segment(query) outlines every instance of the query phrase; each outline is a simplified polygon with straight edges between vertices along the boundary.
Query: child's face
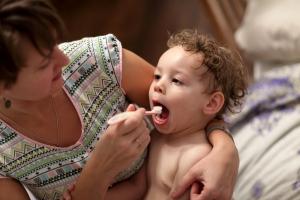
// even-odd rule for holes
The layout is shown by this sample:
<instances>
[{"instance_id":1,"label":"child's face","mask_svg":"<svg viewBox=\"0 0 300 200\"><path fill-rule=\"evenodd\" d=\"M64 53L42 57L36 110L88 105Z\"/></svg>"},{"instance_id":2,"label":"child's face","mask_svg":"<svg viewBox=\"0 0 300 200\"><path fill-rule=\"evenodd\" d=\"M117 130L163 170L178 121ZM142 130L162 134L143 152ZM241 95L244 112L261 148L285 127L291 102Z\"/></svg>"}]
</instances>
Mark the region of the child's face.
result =
<instances>
[{"instance_id":1,"label":"child's face","mask_svg":"<svg viewBox=\"0 0 300 200\"><path fill-rule=\"evenodd\" d=\"M158 116L153 116L153 122L159 132L167 134L172 133L183 133L191 131L196 131L203 126L203 114L202 110L209 100L209 94L205 93L209 80L209 73L205 74L206 70L205 67L201 66L203 59L202 54L198 53L197 54L185 51L182 47L177 46L168 50L160 57L149 92L150 103L151 107L156 105L160 105L164 108L162 114Z\"/></svg>"}]
</instances>

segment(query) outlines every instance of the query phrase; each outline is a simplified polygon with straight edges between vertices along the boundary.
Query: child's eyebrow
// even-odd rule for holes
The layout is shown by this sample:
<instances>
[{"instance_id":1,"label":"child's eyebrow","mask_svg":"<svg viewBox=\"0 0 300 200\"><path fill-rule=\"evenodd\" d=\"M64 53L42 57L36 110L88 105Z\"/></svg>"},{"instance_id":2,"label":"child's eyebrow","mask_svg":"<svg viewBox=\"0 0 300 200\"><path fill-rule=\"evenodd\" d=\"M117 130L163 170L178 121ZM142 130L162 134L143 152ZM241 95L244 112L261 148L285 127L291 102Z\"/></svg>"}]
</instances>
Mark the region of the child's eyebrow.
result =
<instances>
[{"instance_id":1,"label":"child's eyebrow","mask_svg":"<svg viewBox=\"0 0 300 200\"><path fill-rule=\"evenodd\" d=\"M159 70L163 67L161 65L156 65L155 69Z\"/></svg>"}]
</instances>

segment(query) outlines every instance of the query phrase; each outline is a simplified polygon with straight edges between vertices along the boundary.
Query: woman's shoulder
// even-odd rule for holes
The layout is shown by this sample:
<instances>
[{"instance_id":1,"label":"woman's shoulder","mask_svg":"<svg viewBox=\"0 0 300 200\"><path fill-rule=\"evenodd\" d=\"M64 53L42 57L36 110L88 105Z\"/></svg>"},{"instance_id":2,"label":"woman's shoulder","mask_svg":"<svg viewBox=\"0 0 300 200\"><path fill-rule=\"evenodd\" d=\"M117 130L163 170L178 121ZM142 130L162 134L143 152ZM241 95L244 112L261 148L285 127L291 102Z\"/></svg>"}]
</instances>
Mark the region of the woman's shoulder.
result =
<instances>
[{"instance_id":1,"label":"woman's shoulder","mask_svg":"<svg viewBox=\"0 0 300 200\"><path fill-rule=\"evenodd\" d=\"M115 51L119 52L119 48L121 47L121 43L120 42L115 35L111 34L106 34L108 35L104 35L93 37L85 37L81 39L72 41L66 42L59 44L59 48L67 55L72 58L74 58L71 56L75 56L89 50L90 52L95 54L100 53L97 51L104 53L103 51L107 50L111 51Z\"/></svg>"},{"instance_id":2,"label":"woman's shoulder","mask_svg":"<svg viewBox=\"0 0 300 200\"><path fill-rule=\"evenodd\" d=\"M68 91L72 95L80 88L86 88L80 86L85 85L90 85L90 82L94 82L99 78L104 79L106 83L111 81L115 84L120 85L121 75L121 48L122 50L121 44L115 36L111 34L102 36L85 38L80 40L64 43L59 46L62 50L70 59L70 61L68 65L64 67L63 72L63 77L65 81L65 86Z\"/></svg>"},{"instance_id":3,"label":"woman's shoulder","mask_svg":"<svg viewBox=\"0 0 300 200\"><path fill-rule=\"evenodd\" d=\"M120 41L112 34L108 34L101 36L93 37L89 37L83 38L79 40L68 42L63 43L59 45L59 48L69 57L70 61L68 65L64 67L64 72L69 71L73 72L73 71L81 67L81 73L85 72L84 69L88 68L89 65L96 66L103 70L107 69L111 66L119 65L121 61L121 51L122 47Z\"/></svg>"}]
</instances>

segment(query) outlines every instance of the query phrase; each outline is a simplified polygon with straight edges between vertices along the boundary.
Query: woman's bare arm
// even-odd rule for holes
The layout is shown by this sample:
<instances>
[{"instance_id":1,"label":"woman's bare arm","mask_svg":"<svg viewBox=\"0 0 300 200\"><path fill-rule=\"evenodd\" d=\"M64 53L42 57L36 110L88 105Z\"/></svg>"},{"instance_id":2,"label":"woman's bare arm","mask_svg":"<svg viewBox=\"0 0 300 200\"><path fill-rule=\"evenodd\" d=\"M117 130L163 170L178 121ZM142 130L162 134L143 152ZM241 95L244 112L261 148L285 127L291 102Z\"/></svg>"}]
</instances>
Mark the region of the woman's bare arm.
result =
<instances>
[{"instance_id":1,"label":"woman's bare arm","mask_svg":"<svg viewBox=\"0 0 300 200\"><path fill-rule=\"evenodd\" d=\"M122 87L125 91L130 100L137 104L146 108L150 107L149 106L149 101L148 94L151 83L153 79L154 67L143 59L129 50L123 49L123 53L122 55L123 59L122 68Z\"/></svg>"},{"instance_id":2,"label":"woman's bare arm","mask_svg":"<svg viewBox=\"0 0 300 200\"><path fill-rule=\"evenodd\" d=\"M0 200L30 200L30 199L26 191L22 185L17 181L9 178L1 178L0 181Z\"/></svg>"},{"instance_id":3,"label":"woman's bare arm","mask_svg":"<svg viewBox=\"0 0 300 200\"><path fill-rule=\"evenodd\" d=\"M121 170L125 169L143 153L150 140L149 132L143 119L145 110L143 109L139 109L131 113L130 117L121 123L110 126L109 127L97 143L94 151L91 156L91 157L83 169L76 184L74 192L72 194L72 199L79 199L100 200L105 198L109 186L114 178ZM142 136L143 138L142 143L135 142L136 138Z\"/></svg>"},{"instance_id":4,"label":"woman's bare arm","mask_svg":"<svg viewBox=\"0 0 300 200\"><path fill-rule=\"evenodd\" d=\"M121 200L119 199L126 200L138 200L142 199L145 194L147 189L146 172L146 168L145 163L144 165L139 171L139 172L132 177L130 179L113 186L112 188L108 190L107 194L105 199L114 200Z\"/></svg>"}]
</instances>

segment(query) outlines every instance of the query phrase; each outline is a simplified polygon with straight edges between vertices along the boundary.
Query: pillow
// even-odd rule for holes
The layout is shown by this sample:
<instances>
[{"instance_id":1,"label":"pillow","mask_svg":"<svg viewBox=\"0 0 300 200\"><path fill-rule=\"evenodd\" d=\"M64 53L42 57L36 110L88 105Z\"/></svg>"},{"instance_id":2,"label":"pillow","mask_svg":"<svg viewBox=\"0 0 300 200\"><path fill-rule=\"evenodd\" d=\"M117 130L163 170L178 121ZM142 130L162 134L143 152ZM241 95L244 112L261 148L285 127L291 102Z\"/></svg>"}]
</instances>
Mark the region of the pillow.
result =
<instances>
[{"instance_id":1,"label":"pillow","mask_svg":"<svg viewBox=\"0 0 300 200\"><path fill-rule=\"evenodd\" d=\"M267 62L278 62L283 63L300 61L300 4L299 0L248 0L248 3L243 20L241 25L235 34L235 38L240 48L256 60Z\"/></svg>"}]
</instances>

